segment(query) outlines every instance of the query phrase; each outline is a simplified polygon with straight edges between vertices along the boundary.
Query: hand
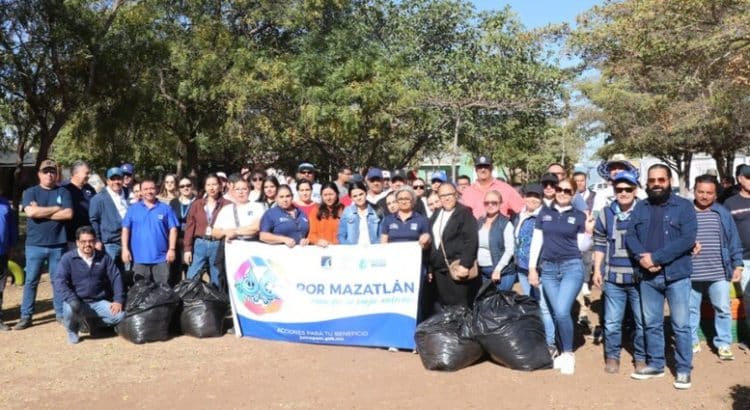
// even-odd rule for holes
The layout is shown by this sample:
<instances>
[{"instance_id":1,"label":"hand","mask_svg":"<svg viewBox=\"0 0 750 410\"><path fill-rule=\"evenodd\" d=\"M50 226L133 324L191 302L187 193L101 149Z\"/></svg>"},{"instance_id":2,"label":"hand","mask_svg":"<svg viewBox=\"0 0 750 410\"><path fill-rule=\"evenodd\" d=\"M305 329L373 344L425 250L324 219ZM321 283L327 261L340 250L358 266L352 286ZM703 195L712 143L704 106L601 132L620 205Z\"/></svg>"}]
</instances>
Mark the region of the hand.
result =
<instances>
[{"instance_id":1,"label":"hand","mask_svg":"<svg viewBox=\"0 0 750 410\"><path fill-rule=\"evenodd\" d=\"M190 265L192 262L192 252L186 251L183 255L183 260L185 264Z\"/></svg>"},{"instance_id":2,"label":"hand","mask_svg":"<svg viewBox=\"0 0 750 410\"><path fill-rule=\"evenodd\" d=\"M737 283L741 281L743 270L744 272L744 267L740 266L735 268L733 273L732 280L730 281Z\"/></svg>"},{"instance_id":3,"label":"hand","mask_svg":"<svg viewBox=\"0 0 750 410\"><path fill-rule=\"evenodd\" d=\"M528 276L530 286L539 287L540 283L539 276L538 272L536 268L530 268L529 271Z\"/></svg>"},{"instance_id":4,"label":"hand","mask_svg":"<svg viewBox=\"0 0 750 410\"><path fill-rule=\"evenodd\" d=\"M593 274L592 279L594 286L601 288L603 283L603 280L601 272L596 272L596 270Z\"/></svg>"},{"instance_id":5,"label":"hand","mask_svg":"<svg viewBox=\"0 0 750 410\"><path fill-rule=\"evenodd\" d=\"M110 311L112 315L116 315L122 311L122 306L121 304L117 302L114 302L110 304Z\"/></svg>"},{"instance_id":6,"label":"hand","mask_svg":"<svg viewBox=\"0 0 750 410\"><path fill-rule=\"evenodd\" d=\"M424 249L426 249L429 245L431 241L430 236L430 235L426 233L421 235L420 236L418 240L419 245Z\"/></svg>"},{"instance_id":7,"label":"hand","mask_svg":"<svg viewBox=\"0 0 750 410\"><path fill-rule=\"evenodd\" d=\"M237 237L237 231L234 229L229 229L224 231L225 237L227 241L230 241L236 237Z\"/></svg>"},{"instance_id":8,"label":"hand","mask_svg":"<svg viewBox=\"0 0 750 410\"><path fill-rule=\"evenodd\" d=\"M316 245L324 248L328 246L329 244L329 242L328 241L324 239L320 239L317 243Z\"/></svg>"},{"instance_id":9,"label":"hand","mask_svg":"<svg viewBox=\"0 0 750 410\"><path fill-rule=\"evenodd\" d=\"M653 273L657 273L658 272L662 269L660 265L652 265L649 269L648 267L649 272Z\"/></svg>"},{"instance_id":10,"label":"hand","mask_svg":"<svg viewBox=\"0 0 750 410\"><path fill-rule=\"evenodd\" d=\"M464 266L459 264L457 268L457 272L456 273L459 278L463 279L468 278L469 274L469 270L465 267Z\"/></svg>"},{"instance_id":11,"label":"hand","mask_svg":"<svg viewBox=\"0 0 750 410\"><path fill-rule=\"evenodd\" d=\"M101 241L96 241L95 246L94 246L97 251L102 251L103 249L103 245Z\"/></svg>"},{"instance_id":12,"label":"hand","mask_svg":"<svg viewBox=\"0 0 750 410\"><path fill-rule=\"evenodd\" d=\"M500 281L501 274L497 271L493 271L491 277L492 282L496 282L495 283Z\"/></svg>"},{"instance_id":13,"label":"hand","mask_svg":"<svg viewBox=\"0 0 750 410\"><path fill-rule=\"evenodd\" d=\"M306 238L304 238L300 240L300 246L307 246L309 244L309 240Z\"/></svg>"},{"instance_id":14,"label":"hand","mask_svg":"<svg viewBox=\"0 0 750 410\"><path fill-rule=\"evenodd\" d=\"M702 247L701 243L697 241L696 240L692 253L694 255L696 255L701 251Z\"/></svg>"},{"instance_id":15,"label":"hand","mask_svg":"<svg viewBox=\"0 0 750 410\"><path fill-rule=\"evenodd\" d=\"M127 248L123 247L121 253L121 258L123 262L127 264L128 263L132 262L132 257L130 252Z\"/></svg>"},{"instance_id":16,"label":"hand","mask_svg":"<svg viewBox=\"0 0 750 410\"><path fill-rule=\"evenodd\" d=\"M653 261L651 257L651 253L644 253L641 255L640 262L640 266L644 268L645 269L649 269L654 266L654 265Z\"/></svg>"},{"instance_id":17,"label":"hand","mask_svg":"<svg viewBox=\"0 0 750 410\"><path fill-rule=\"evenodd\" d=\"M585 232L590 235L593 234L595 226L595 219L593 215L589 214L585 222Z\"/></svg>"},{"instance_id":18,"label":"hand","mask_svg":"<svg viewBox=\"0 0 750 410\"><path fill-rule=\"evenodd\" d=\"M292 238L286 237L283 241L284 244L290 248L293 248L296 244L295 240Z\"/></svg>"},{"instance_id":19,"label":"hand","mask_svg":"<svg viewBox=\"0 0 750 410\"><path fill-rule=\"evenodd\" d=\"M174 262L176 254L175 250L173 249L169 249L166 255L167 262L171 263Z\"/></svg>"}]
</instances>

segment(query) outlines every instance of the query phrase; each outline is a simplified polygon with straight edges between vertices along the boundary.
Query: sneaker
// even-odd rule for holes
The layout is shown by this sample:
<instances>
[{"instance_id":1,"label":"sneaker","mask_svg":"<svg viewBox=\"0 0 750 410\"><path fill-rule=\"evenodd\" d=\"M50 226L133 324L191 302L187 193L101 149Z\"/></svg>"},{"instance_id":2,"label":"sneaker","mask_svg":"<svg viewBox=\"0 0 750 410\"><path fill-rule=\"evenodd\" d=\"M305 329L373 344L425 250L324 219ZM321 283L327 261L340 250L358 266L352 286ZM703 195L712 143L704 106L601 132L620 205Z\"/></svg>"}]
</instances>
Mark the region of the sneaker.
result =
<instances>
[{"instance_id":1,"label":"sneaker","mask_svg":"<svg viewBox=\"0 0 750 410\"><path fill-rule=\"evenodd\" d=\"M567 352L560 355L560 357L564 358L561 364L560 370L561 374L568 375L573 375L575 371L575 357L573 352Z\"/></svg>"},{"instance_id":2,"label":"sneaker","mask_svg":"<svg viewBox=\"0 0 750 410\"><path fill-rule=\"evenodd\" d=\"M637 372L640 371L646 368L647 366L646 362L644 361L635 361L634 369L636 373Z\"/></svg>"},{"instance_id":3,"label":"sneaker","mask_svg":"<svg viewBox=\"0 0 750 410\"><path fill-rule=\"evenodd\" d=\"M31 326L32 326L32 319L30 318L21 318L17 324L13 327L13 330L23 330Z\"/></svg>"},{"instance_id":4,"label":"sneaker","mask_svg":"<svg viewBox=\"0 0 750 410\"><path fill-rule=\"evenodd\" d=\"M619 372L619 360L612 358L607 358L605 362L605 372L610 374L614 374Z\"/></svg>"},{"instance_id":5,"label":"sneaker","mask_svg":"<svg viewBox=\"0 0 750 410\"><path fill-rule=\"evenodd\" d=\"M79 332L84 333L91 334L91 328L88 323L88 322L85 317L81 317L77 320L79 320Z\"/></svg>"},{"instance_id":6,"label":"sneaker","mask_svg":"<svg viewBox=\"0 0 750 410\"><path fill-rule=\"evenodd\" d=\"M645 380L653 378L663 377L665 373L663 369L656 369L647 365L646 367L636 371L631 374L631 378L638 380Z\"/></svg>"},{"instance_id":7,"label":"sneaker","mask_svg":"<svg viewBox=\"0 0 750 410\"><path fill-rule=\"evenodd\" d=\"M562 354L555 357L554 356L553 365L553 369L558 370L560 370L562 367L563 363L565 359L564 354L563 356Z\"/></svg>"},{"instance_id":8,"label":"sneaker","mask_svg":"<svg viewBox=\"0 0 750 410\"><path fill-rule=\"evenodd\" d=\"M0 331L9 331L10 329L10 327L1 320L0 321Z\"/></svg>"},{"instance_id":9,"label":"sneaker","mask_svg":"<svg viewBox=\"0 0 750 410\"><path fill-rule=\"evenodd\" d=\"M389 347L387 350L390 352L398 352L398 349L395 347Z\"/></svg>"},{"instance_id":10,"label":"sneaker","mask_svg":"<svg viewBox=\"0 0 750 410\"><path fill-rule=\"evenodd\" d=\"M683 390L688 389L691 387L691 379L690 374L682 374L678 373L673 384L673 386L677 389Z\"/></svg>"},{"instance_id":11,"label":"sneaker","mask_svg":"<svg viewBox=\"0 0 750 410\"><path fill-rule=\"evenodd\" d=\"M77 332L70 332L69 330L68 335L68 343L71 344L76 344L80 342L80 337L79 337Z\"/></svg>"},{"instance_id":12,"label":"sneaker","mask_svg":"<svg viewBox=\"0 0 750 410\"><path fill-rule=\"evenodd\" d=\"M701 342L699 342L692 345L692 350L693 354L696 354L702 351L702 349L700 343Z\"/></svg>"},{"instance_id":13,"label":"sneaker","mask_svg":"<svg viewBox=\"0 0 750 410\"><path fill-rule=\"evenodd\" d=\"M719 347L718 350L718 355L721 360L729 361L734 360L734 356L729 346L724 346L726 347Z\"/></svg>"}]
</instances>

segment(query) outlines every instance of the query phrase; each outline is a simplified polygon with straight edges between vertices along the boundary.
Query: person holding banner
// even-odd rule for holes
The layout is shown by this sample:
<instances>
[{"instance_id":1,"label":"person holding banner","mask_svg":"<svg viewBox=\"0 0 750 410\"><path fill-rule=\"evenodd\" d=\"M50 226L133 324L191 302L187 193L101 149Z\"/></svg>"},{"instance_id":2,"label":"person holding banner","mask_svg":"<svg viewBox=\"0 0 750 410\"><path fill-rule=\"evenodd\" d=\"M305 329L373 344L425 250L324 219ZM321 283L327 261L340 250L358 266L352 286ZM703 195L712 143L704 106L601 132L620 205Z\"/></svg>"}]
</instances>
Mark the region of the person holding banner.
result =
<instances>
[{"instance_id":1,"label":"person holding banner","mask_svg":"<svg viewBox=\"0 0 750 410\"><path fill-rule=\"evenodd\" d=\"M351 245L358 244L379 244L380 220L375 209L367 202L367 190L363 182L355 182L350 185L349 192L353 203L344 209L339 227L337 238L339 243Z\"/></svg>"},{"instance_id":2,"label":"person holding banner","mask_svg":"<svg viewBox=\"0 0 750 410\"><path fill-rule=\"evenodd\" d=\"M304 246L308 244L309 221L305 213L295 206L293 202L293 194L291 188L285 184L278 188L276 196L276 206L266 211L261 220L261 224L260 241L270 244L284 244L291 248L298 244Z\"/></svg>"},{"instance_id":3,"label":"person holding banner","mask_svg":"<svg viewBox=\"0 0 750 410\"><path fill-rule=\"evenodd\" d=\"M455 260L460 260L459 273L466 277L470 269L476 262L478 247L477 222L469 208L458 203L458 195L455 186L451 183L444 182L437 189L442 208L434 213L430 220L433 245L430 251L428 281L435 281L436 299L440 305L460 305L471 307L482 282L481 276L459 281L450 277L448 264Z\"/></svg>"},{"instance_id":4,"label":"person holding banner","mask_svg":"<svg viewBox=\"0 0 750 410\"><path fill-rule=\"evenodd\" d=\"M321 194L322 203L313 208L310 214L310 230L308 238L308 243L319 246L325 247L331 244L338 244L337 236L341 215L345 206L339 202L339 193L337 184L333 182L322 183Z\"/></svg>"}]
</instances>

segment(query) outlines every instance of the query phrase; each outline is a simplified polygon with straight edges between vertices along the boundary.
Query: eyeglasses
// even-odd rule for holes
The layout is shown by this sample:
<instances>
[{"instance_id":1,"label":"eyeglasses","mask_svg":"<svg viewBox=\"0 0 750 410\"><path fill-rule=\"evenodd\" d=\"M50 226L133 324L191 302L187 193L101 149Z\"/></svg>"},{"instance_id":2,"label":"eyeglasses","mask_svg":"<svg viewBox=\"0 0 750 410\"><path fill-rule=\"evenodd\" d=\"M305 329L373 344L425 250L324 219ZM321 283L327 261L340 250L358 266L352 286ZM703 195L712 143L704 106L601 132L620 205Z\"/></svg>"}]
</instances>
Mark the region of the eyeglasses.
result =
<instances>
[{"instance_id":1,"label":"eyeglasses","mask_svg":"<svg viewBox=\"0 0 750 410\"><path fill-rule=\"evenodd\" d=\"M558 193L563 193L563 194L572 196L574 192L572 189L566 188L562 188L558 186L559 187L555 187L555 191Z\"/></svg>"},{"instance_id":2,"label":"eyeglasses","mask_svg":"<svg viewBox=\"0 0 750 410\"><path fill-rule=\"evenodd\" d=\"M397 201L402 202L410 202L411 200L410 196L405 198L397 198Z\"/></svg>"},{"instance_id":3,"label":"eyeglasses","mask_svg":"<svg viewBox=\"0 0 750 410\"><path fill-rule=\"evenodd\" d=\"M414 185L412 188L416 190L423 190L425 189L425 185Z\"/></svg>"},{"instance_id":4,"label":"eyeglasses","mask_svg":"<svg viewBox=\"0 0 750 410\"><path fill-rule=\"evenodd\" d=\"M650 184L657 183L655 182L661 183L665 183L667 182L667 178L661 177L657 178L648 178L647 181Z\"/></svg>"},{"instance_id":5,"label":"eyeglasses","mask_svg":"<svg viewBox=\"0 0 750 410\"><path fill-rule=\"evenodd\" d=\"M498 201L484 201L484 206L497 206L501 203Z\"/></svg>"},{"instance_id":6,"label":"eyeglasses","mask_svg":"<svg viewBox=\"0 0 750 410\"><path fill-rule=\"evenodd\" d=\"M630 193L631 193L636 189L632 187L616 187L615 190L616 193L625 193L623 192Z\"/></svg>"}]
</instances>

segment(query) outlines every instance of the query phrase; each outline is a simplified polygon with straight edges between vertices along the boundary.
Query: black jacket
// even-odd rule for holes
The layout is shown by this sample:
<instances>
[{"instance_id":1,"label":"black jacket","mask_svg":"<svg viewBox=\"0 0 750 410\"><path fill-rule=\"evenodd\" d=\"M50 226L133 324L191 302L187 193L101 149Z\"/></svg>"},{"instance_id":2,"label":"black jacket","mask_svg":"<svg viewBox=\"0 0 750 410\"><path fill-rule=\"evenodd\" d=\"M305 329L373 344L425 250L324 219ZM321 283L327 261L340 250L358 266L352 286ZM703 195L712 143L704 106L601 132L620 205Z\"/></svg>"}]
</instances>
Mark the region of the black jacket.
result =
<instances>
[{"instance_id":1,"label":"black jacket","mask_svg":"<svg viewBox=\"0 0 750 410\"><path fill-rule=\"evenodd\" d=\"M457 204L444 229L441 235L441 247L443 247L449 263L456 259L460 259L460 264L468 269L472 267L476 259L478 248L478 231L477 222L469 208L459 204ZM443 253L440 247L435 248L433 238L433 243L430 248L430 269L434 272L448 270ZM432 234L434 226L439 223L439 219L441 212L435 212L430 219L430 233Z\"/></svg>"}]
</instances>

